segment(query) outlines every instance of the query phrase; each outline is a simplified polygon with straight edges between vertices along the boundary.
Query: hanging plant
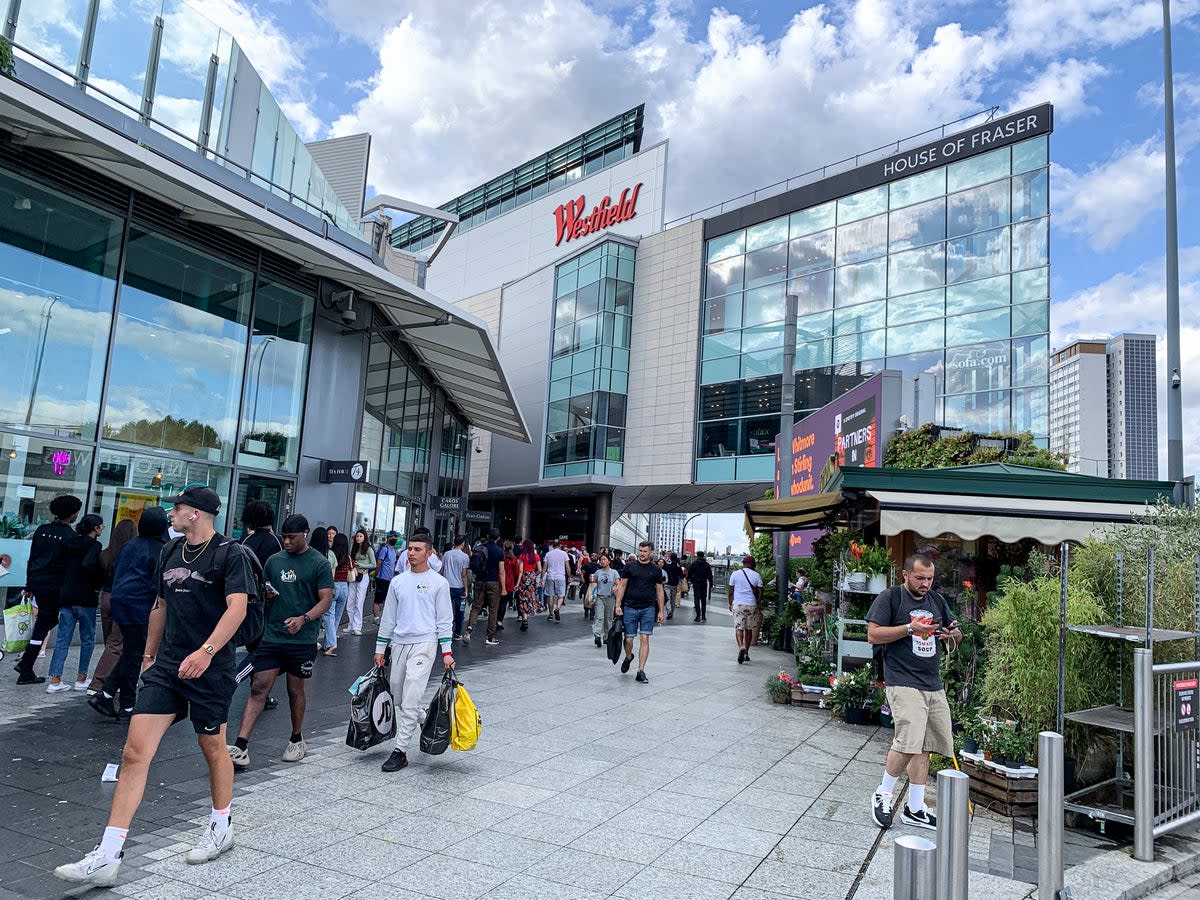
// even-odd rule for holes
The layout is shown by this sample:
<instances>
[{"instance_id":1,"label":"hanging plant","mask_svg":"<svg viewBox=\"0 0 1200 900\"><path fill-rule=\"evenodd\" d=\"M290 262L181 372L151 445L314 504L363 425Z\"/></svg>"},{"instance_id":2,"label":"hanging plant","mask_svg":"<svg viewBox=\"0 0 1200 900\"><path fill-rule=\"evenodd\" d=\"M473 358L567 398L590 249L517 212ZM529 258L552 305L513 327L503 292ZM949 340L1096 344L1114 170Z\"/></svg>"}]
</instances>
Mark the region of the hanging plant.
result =
<instances>
[{"instance_id":1,"label":"hanging plant","mask_svg":"<svg viewBox=\"0 0 1200 900\"><path fill-rule=\"evenodd\" d=\"M5 37L0 34L0 75L7 77L12 77L15 73L15 62L11 42Z\"/></svg>"}]
</instances>

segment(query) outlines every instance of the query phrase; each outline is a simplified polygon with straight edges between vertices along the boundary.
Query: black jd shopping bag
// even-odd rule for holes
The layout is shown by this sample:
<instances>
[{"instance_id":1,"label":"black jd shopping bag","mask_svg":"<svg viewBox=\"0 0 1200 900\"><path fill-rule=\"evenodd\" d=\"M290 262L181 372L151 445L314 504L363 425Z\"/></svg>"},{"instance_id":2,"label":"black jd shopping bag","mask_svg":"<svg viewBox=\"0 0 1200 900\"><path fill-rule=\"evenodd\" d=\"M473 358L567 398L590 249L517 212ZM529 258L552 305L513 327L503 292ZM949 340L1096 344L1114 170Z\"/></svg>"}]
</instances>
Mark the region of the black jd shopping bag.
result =
<instances>
[{"instance_id":1,"label":"black jd shopping bag","mask_svg":"<svg viewBox=\"0 0 1200 900\"><path fill-rule=\"evenodd\" d=\"M455 698L456 681L451 671L446 669L440 686L429 705L421 731L419 747L422 752L431 755L439 755L445 752L450 746L452 724L451 719Z\"/></svg>"},{"instance_id":2,"label":"black jd shopping bag","mask_svg":"<svg viewBox=\"0 0 1200 900\"><path fill-rule=\"evenodd\" d=\"M615 665L622 656L624 636L623 616L614 616L612 623L608 631L606 651L608 658Z\"/></svg>"},{"instance_id":3,"label":"black jd shopping bag","mask_svg":"<svg viewBox=\"0 0 1200 900\"><path fill-rule=\"evenodd\" d=\"M394 704L384 668L374 666L359 683L357 691L351 700L351 714L345 743L354 749L364 750L395 737L397 727Z\"/></svg>"}]
</instances>

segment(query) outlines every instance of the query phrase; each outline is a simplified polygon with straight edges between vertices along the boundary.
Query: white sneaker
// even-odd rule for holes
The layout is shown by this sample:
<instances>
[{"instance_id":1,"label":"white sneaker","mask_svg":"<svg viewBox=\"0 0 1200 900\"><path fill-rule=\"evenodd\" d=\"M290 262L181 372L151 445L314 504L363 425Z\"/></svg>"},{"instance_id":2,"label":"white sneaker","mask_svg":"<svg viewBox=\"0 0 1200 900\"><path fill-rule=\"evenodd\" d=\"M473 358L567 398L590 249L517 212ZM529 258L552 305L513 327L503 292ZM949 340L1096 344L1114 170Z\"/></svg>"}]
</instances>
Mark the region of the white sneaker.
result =
<instances>
[{"instance_id":1,"label":"white sneaker","mask_svg":"<svg viewBox=\"0 0 1200 900\"><path fill-rule=\"evenodd\" d=\"M91 682L84 680L86 681L76 681L73 686L73 689L77 692L84 692L88 690L88 686Z\"/></svg>"},{"instance_id":2,"label":"white sneaker","mask_svg":"<svg viewBox=\"0 0 1200 900\"><path fill-rule=\"evenodd\" d=\"M56 693L68 692L72 690L72 686L68 683L59 681L58 683L51 683L47 685L46 692L51 694Z\"/></svg>"},{"instance_id":3,"label":"white sneaker","mask_svg":"<svg viewBox=\"0 0 1200 900\"><path fill-rule=\"evenodd\" d=\"M306 742L302 739L298 742L289 742L281 758L284 762L296 762L301 760L306 754Z\"/></svg>"},{"instance_id":4,"label":"white sneaker","mask_svg":"<svg viewBox=\"0 0 1200 900\"><path fill-rule=\"evenodd\" d=\"M101 851L98 845L79 862L61 865L54 870L54 875L61 880L77 883L84 883L101 887L111 886L115 883L120 866L123 853L114 861L110 861Z\"/></svg>"},{"instance_id":5,"label":"white sneaker","mask_svg":"<svg viewBox=\"0 0 1200 900\"><path fill-rule=\"evenodd\" d=\"M220 854L234 846L232 821L224 830L218 830L216 823L210 821L196 847L189 851L186 856L186 862L191 865L202 864L216 859Z\"/></svg>"},{"instance_id":6,"label":"white sneaker","mask_svg":"<svg viewBox=\"0 0 1200 900\"><path fill-rule=\"evenodd\" d=\"M250 761L248 750L239 748L235 745L227 745L229 754L235 769L244 769L249 767Z\"/></svg>"}]
</instances>

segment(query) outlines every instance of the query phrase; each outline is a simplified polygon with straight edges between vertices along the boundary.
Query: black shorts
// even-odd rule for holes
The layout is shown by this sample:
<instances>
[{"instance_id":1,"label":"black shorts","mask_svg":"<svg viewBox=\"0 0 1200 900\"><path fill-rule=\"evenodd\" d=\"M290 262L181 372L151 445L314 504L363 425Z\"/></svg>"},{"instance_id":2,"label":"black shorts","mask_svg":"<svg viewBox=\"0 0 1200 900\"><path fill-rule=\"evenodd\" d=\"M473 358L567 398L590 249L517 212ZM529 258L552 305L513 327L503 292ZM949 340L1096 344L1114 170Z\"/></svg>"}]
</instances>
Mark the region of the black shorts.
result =
<instances>
[{"instance_id":1,"label":"black shorts","mask_svg":"<svg viewBox=\"0 0 1200 900\"><path fill-rule=\"evenodd\" d=\"M390 584L390 579L386 579L376 578L374 604L381 605L385 604Z\"/></svg>"},{"instance_id":2,"label":"black shorts","mask_svg":"<svg viewBox=\"0 0 1200 900\"><path fill-rule=\"evenodd\" d=\"M211 667L197 679L181 679L178 675L178 663L160 661L143 673L133 714L174 714L176 722L189 717L197 734L217 734L227 721L229 707L236 685L231 666Z\"/></svg>"},{"instance_id":3,"label":"black shorts","mask_svg":"<svg viewBox=\"0 0 1200 900\"><path fill-rule=\"evenodd\" d=\"M313 673L313 665L317 652L315 643L293 644L270 644L264 643L259 645L253 653L252 660L254 672L280 670L289 675L304 679L310 678Z\"/></svg>"}]
</instances>

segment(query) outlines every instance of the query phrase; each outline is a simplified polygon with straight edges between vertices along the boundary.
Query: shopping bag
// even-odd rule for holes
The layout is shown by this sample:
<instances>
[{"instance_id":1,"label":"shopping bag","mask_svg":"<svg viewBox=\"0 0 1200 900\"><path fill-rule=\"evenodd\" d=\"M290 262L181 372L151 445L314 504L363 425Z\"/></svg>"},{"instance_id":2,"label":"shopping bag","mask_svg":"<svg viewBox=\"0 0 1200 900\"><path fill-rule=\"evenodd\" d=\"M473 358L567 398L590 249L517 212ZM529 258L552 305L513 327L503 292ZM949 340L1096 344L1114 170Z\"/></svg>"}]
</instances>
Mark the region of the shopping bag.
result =
<instances>
[{"instance_id":1,"label":"shopping bag","mask_svg":"<svg viewBox=\"0 0 1200 900\"><path fill-rule=\"evenodd\" d=\"M347 746L364 751L382 742L395 737L397 727L394 703L384 669L374 666L361 681L357 692L351 702L351 713L346 740Z\"/></svg>"},{"instance_id":2,"label":"shopping bag","mask_svg":"<svg viewBox=\"0 0 1200 900\"><path fill-rule=\"evenodd\" d=\"M624 637L623 616L615 616L607 634L607 642L606 653L612 663L616 664L623 654L623 641Z\"/></svg>"},{"instance_id":3,"label":"shopping bag","mask_svg":"<svg viewBox=\"0 0 1200 900\"><path fill-rule=\"evenodd\" d=\"M450 745L452 724L452 712L457 684L451 671L447 670L443 676L443 680L427 710L425 720L422 726L419 745L422 752L431 755L439 755L445 752Z\"/></svg>"},{"instance_id":4,"label":"shopping bag","mask_svg":"<svg viewBox=\"0 0 1200 900\"><path fill-rule=\"evenodd\" d=\"M476 747L481 731L482 723L476 706L463 685L455 679L456 685L452 712L450 746L452 750L467 751Z\"/></svg>"},{"instance_id":5,"label":"shopping bag","mask_svg":"<svg viewBox=\"0 0 1200 900\"><path fill-rule=\"evenodd\" d=\"M27 601L10 607L4 610L4 634L3 651L8 652L21 652L26 648L32 631L33 621L32 604Z\"/></svg>"}]
</instances>

